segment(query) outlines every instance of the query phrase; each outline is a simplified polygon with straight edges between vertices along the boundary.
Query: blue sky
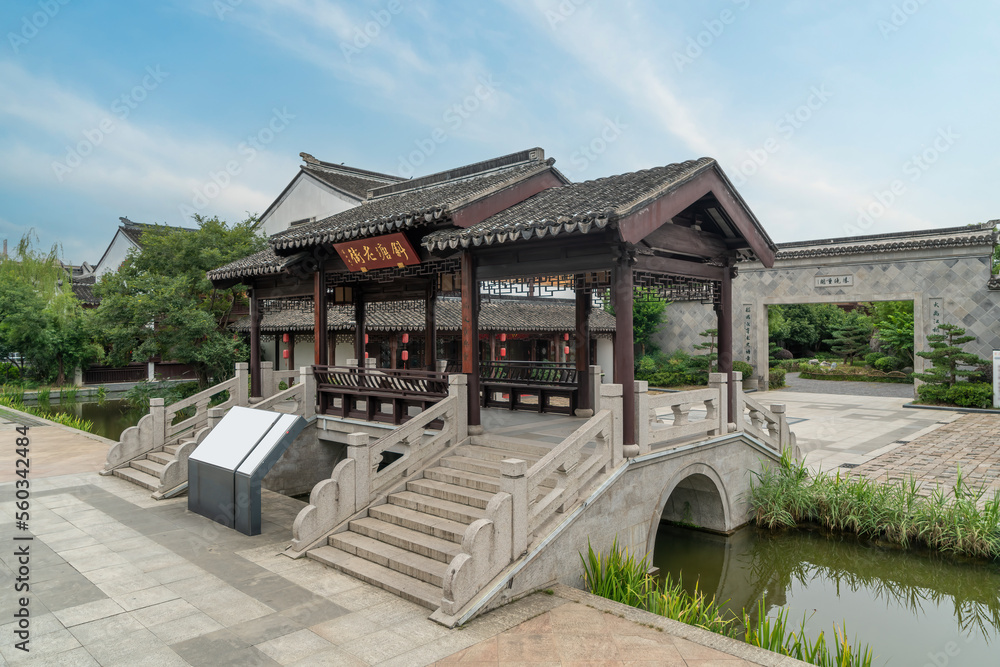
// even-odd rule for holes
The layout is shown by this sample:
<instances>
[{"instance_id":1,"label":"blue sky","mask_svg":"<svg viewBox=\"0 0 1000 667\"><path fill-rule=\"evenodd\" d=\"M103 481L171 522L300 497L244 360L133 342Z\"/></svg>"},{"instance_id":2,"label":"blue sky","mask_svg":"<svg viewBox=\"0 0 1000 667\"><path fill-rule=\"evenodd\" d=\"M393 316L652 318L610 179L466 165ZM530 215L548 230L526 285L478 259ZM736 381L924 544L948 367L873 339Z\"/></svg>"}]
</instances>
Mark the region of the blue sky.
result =
<instances>
[{"instance_id":1,"label":"blue sky","mask_svg":"<svg viewBox=\"0 0 1000 667\"><path fill-rule=\"evenodd\" d=\"M6 1L0 9L0 236L14 240L33 227L44 245L61 242L65 260L97 262L123 215L135 221L186 224L192 210L233 221L264 210L298 170L300 150L331 161L409 177L539 145L572 180L584 180L708 155L717 158L776 242L963 225L1000 217L995 195L1000 154L997 129L1000 2L761 0L672 1L510 0L495 3L390 1L342 2L319 0L188 0L134 3L93 0Z\"/></svg>"}]
</instances>

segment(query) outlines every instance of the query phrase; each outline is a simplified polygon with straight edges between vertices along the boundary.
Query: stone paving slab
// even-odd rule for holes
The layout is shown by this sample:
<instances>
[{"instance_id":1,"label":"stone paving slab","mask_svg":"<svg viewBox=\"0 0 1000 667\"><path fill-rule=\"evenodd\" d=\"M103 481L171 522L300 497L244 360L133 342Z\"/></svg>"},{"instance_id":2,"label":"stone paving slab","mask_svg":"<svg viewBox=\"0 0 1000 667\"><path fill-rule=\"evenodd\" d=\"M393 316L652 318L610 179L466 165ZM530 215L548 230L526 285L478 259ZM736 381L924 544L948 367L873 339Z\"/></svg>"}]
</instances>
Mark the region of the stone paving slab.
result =
<instances>
[{"instance_id":1,"label":"stone paving slab","mask_svg":"<svg viewBox=\"0 0 1000 667\"><path fill-rule=\"evenodd\" d=\"M780 390L784 392L862 396L902 398L913 400L914 396L914 389L913 384L845 381L804 379L800 377L798 372L786 373L786 382L788 386Z\"/></svg>"},{"instance_id":2,"label":"stone paving slab","mask_svg":"<svg viewBox=\"0 0 1000 667\"><path fill-rule=\"evenodd\" d=\"M959 469L965 483L974 488L984 487L989 492L1000 491L1000 415L980 414L965 414L953 421L882 454L856 468L853 472L880 481L891 481L913 479L924 489L929 490L939 486L944 490L949 491L956 485Z\"/></svg>"}]
</instances>

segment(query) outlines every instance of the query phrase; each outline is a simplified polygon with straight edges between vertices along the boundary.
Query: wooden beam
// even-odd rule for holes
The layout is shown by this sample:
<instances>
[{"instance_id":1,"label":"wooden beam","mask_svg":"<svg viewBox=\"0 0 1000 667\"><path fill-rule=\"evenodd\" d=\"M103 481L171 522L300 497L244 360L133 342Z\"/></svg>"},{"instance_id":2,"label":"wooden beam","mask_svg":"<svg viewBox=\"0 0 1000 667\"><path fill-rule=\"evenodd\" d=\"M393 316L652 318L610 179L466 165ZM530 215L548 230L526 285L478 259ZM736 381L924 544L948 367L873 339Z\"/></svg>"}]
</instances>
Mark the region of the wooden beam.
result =
<instances>
[{"instance_id":1,"label":"wooden beam","mask_svg":"<svg viewBox=\"0 0 1000 667\"><path fill-rule=\"evenodd\" d=\"M701 263L669 258L647 255L638 255L636 259L635 270L709 280L721 281L728 272L725 268Z\"/></svg>"},{"instance_id":2,"label":"wooden beam","mask_svg":"<svg viewBox=\"0 0 1000 667\"><path fill-rule=\"evenodd\" d=\"M481 423L479 383L478 305L479 299L479 283L477 279L475 260L469 250L465 250L461 257L461 306L462 328L462 371L467 375L468 398L468 426L479 427Z\"/></svg>"},{"instance_id":3,"label":"wooden beam","mask_svg":"<svg viewBox=\"0 0 1000 667\"><path fill-rule=\"evenodd\" d=\"M475 202L456 211L452 215L452 222L458 227L467 228L517 204L544 190L564 185L551 170L546 170L498 192L480 199Z\"/></svg>"},{"instance_id":4,"label":"wooden beam","mask_svg":"<svg viewBox=\"0 0 1000 667\"><path fill-rule=\"evenodd\" d=\"M274 299L312 296L315 286L308 283L301 283L303 284L274 286L268 287L256 287L259 299Z\"/></svg>"},{"instance_id":5,"label":"wooden beam","mask_svg":"<svg viewBox=\"0 0 1000 667\"><path fill-rule=\"evenodd\" d=\"M654 248L663 250L667 252L703 258L713 258L722 255L727 255L733 252L721 236L679 225L667 223L655 230L644 238L643 242Z\"/></svg>"},{"instance_id":6,"label":"wooden beam","mask_svg":"<svg viewBox=\"0 0 1000 667\"><path fill-rule=\"evenodd\" d=\"M623 390L623 440L626 445L636 444L635 431L634 349L633 312L633 270L624 254L615 264L613 280L615 318L616 322L614 365L614 382L621 385Z\"/></svg>"},{"instance_id":7,"label":"wooden beam","mask_svg":"<svg viewBox=\"0 0 1000 667\"><path fill-rule=\"evenodd\" d=\"M678 215L708 193L713 193L721 208L733 223L737 232L745 238L749 246L767 268L772 268L774 260L774 251L745 204L716 166L703 171L638 211L624 217L619 222L620 239L629 243L637 243Z\"/></svg>"},{"instance_id":8,"label":"wooden beam","mask_svg":"<svg viewBox=\"0 0 1000 667\"><path fill-rule=\"evenodd\" d=\"M250 395L256 397L262 396L261 375L260 325L262 316L260 310L259 299L254 289L250 288L250 378L251 382Z\"/></svg>"},{"instance_id":9,"label":"wooden beam","mask_svg":"<svg viewBox=\"0 0 1000 667\"><path fill-rule=\"evenodd\" d=\"M322 262L320 262L318 269L314 276L314 364L319 365L328 365L328 318L326 276Z\"/></svg>"}]
</instances>

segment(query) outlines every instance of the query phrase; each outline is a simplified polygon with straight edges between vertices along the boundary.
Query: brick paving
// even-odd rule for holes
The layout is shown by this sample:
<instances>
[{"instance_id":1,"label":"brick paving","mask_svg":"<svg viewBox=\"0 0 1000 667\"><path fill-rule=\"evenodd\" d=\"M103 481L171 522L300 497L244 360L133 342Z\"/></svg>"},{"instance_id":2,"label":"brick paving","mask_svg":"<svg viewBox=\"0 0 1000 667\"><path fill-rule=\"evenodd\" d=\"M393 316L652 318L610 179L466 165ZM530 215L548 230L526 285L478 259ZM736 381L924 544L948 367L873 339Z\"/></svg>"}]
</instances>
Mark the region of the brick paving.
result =
<instances>
[{"instance_id":1,"label":"brick paving","mask_svg":"<svg viewBox=\"0 0 1000 667\"><path fill-rule=\"evenodd\" d=\"M779 390L785 392L884 397L914 399L914 390L911 384L841 381L804 379L800 377L798 373L787 373L785 382L788 386Z\"/></svg>"},{"instance_id":2,"label":"brick paving","mask_svg":"<svg viewBox=\"0 0 1000 667\"><path fill-rule=\"evenodd\" d=\"M938 485L949 490L956 484L959 468L965 482L975 489L981 486L1000 491L1000 415L982 414L965 414L952 422L914 439L874 458L856 468L853 472L881 481L907 479L912 476L926 490Z\"/></svg>"}]
</instances>

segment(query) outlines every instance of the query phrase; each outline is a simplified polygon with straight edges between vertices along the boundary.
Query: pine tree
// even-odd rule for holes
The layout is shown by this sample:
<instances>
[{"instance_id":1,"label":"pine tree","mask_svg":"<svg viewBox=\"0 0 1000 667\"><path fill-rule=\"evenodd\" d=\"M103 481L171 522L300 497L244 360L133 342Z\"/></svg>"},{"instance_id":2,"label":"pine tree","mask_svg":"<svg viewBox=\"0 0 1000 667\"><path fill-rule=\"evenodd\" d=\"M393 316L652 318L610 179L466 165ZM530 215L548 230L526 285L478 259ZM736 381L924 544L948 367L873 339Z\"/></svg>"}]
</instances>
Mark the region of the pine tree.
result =
<instances>
[{"instance_id":1,"label":"pine tree","mask_svg":"<svg viewBox=\"0 0 1000 667\"><path fill-rule=\"evenodd\" d=\"M702 358L707 358L708 362L708 372L715 372L714 365L718 357L716 340L718 335L718 329L709 329L700 333L699 335L710 339L706 342L701 344L695 344L692 348L700 350L708 350L707 354L698 356Z\"/></svg>"},{"instance_id":2,"label":"pine tree","mask_svg":"<svg viewBox=\"0 0 1000 667\"><path fill-rule=\"evenodd\" d=\"M831 346L831 351L844 357L845 363L850 364L855 357L863 355L869 348L868 343L870 335L870 329L863 324L858 318L852 318L833 331L833 338L822 341Z\"/></svg>"},{"instance_id":3,"label":"pine tree","mask_svg":"<svg viewBox=\"0 0 1000 667\"><path fill-rule=\"evenodd\" d=\"M965 329L953 324L941 324L936 328L944 333L931 334L926 337L932 350L928 352L920 351L916 353L920 357L932 360L932 369L924 373L914 373L914 377L918 378L927 383L952 386L961 378L973 375L978 371L974 369L963 369L959 366L977 367L987 362L973 354L962 351L961 345L976 340L976 336L968 336Z\"/></svg>"}]
</instances>

